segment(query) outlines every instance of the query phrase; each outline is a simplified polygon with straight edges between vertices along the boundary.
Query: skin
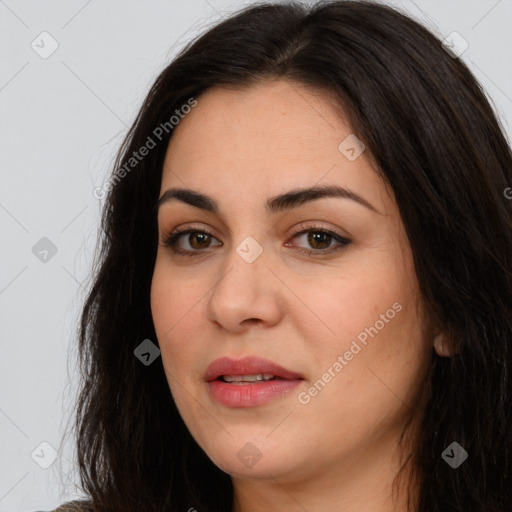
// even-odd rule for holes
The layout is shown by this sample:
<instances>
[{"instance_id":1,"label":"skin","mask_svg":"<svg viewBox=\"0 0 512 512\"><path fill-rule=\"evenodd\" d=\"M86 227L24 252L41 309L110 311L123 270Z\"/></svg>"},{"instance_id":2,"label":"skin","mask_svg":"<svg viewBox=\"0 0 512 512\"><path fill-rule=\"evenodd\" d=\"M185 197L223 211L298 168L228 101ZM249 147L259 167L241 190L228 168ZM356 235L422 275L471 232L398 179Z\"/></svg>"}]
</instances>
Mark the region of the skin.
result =
<instances>
[{"instance_id":1,"label":"skin","mask_svg":"<svg viewBox=\"0 0 512 512\"><path fill-rule=\"evenodd\" d=\"M367 151L351 162L337 147L353 131L326 92L282 80L264 82L244 90L213 88L199 97L197 106L175 127L164 163L160 195L170 187L190 188L210 195L220 204L220 214L209 213L176 200L162 204L158 211L159 240L179 226L210 230L214 237L203 239L183 234L178 247L196 252L194 257L176 255L160 242L151 287L151 307L163 364L173 398L192 436L218 467L231 475L235 491L233 512L305 511L384 512L404 510L405 491L394 504L390 488L400 464L397 440L408 414L418 406L416 395L431 356L433 342L442 351L442 333L424 321L411 251L393 194L376 174ZM212 400L203 374L210 363L221 356L241 357L248 355L263 356L305 377L297 389L258 407L228 408ZM288 211L270 214L263 207L268 198L297 188L334 183L358 193L376 208L377 213L347 198L320 198ZM397 302L403 307L364 346L306 405L298 400L298 392L306 392L348 350L358 334L373 325ZM334 238L314 243L306 234L293 237L302 225L323 227L351 240L349 246L322 256L322 249L338 245ZM258 241L264 251L253 263L247 263L235 250L248 235ZM236 456L248 441L255 445L262 457L250 468ZM301 249L318 252L318 256L300 253Z\"/></svg>"}]
</instances>

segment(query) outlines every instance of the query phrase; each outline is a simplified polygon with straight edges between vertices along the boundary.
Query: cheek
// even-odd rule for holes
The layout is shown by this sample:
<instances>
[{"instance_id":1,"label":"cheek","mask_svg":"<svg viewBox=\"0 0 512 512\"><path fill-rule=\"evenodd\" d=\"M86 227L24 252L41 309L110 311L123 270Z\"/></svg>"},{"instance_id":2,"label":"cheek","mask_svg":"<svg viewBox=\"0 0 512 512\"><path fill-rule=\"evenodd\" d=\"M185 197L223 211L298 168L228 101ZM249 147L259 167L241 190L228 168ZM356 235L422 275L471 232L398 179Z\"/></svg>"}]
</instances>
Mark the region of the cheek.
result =
<instances>
[{"instance_id":1,"label":"cheek","mask_svg":"<svg viewBox=\"0 0 512 512\"><path fill-rule=\"evenodd\" d=\"M181 415L188 425L194 425L197 419L201 417L202 411L195 409L196 401L189 398L195 394L194 379L195 375L194 371L198 356L201 347L197 345L201 339L200 330L200 323L197 318L197 313L202 305L196 293L191 293L196 289L188 283L182 283L176 272L161 272L156 267L151 289L151 309L165 374L173 399ZM178 294L170 290L179 290Z\"/></svg>"},{"instance_id":2,"label":"cheek","mask_svg":"<svg viewBox=\"0 0 512 512\"><path fill-rule=\"evenodd\" d=\"M413 407L415 394L429 358L429 346L424 338L417 314L416 302L399 290L391 291L385 287L375 291L369 305L367 295L362 294L360 304L354 298L340 305L337 315L332 316L331 328L337 333L325 341L316 335L317 344L310 346L309 351L316 358L315 373L310 377L316 390L310 388L316 404L319 408L327 410L335 404L351 418L372 418L375 422L401 409L403 404Z\"/></svg>"},{"instance_id":3,"label":"cheek","mask_svg":"<svg viewBox=\"0 0 512 512\"><path fill-rule=\"evenodd\" d=\"M384 300L378 315L369 315L367 310L352 309L353 317L345 316L338 321L339 330L336 340L323 349L317 359L306 393L299 397L303 412L311 429L322 433L318 449L331 447L339 442L339 454L348 448L364 445L370 439L390 432L402 425L407 412L416 407L415 397L428 355L423 343L414 308L410 303L402 304L402 309L383 326L379 323L375 326L381 312L385 314L386 310L391 307L396 296L392 294ZM365 343L360 342L358 336L364 334ZM316 347L310 353L319 354Z\"/></svg>"},{"instance_id":4,"label":"cheek","mask_svg":"<svg viewBox=\"0 0 512 512\"><path fill-rule=\"evenodd\" d=\"M385 398L381 394L393 396L387 387L411 393L428 356L428 347L424 341L417 311L417 299L416 290L412 285L404 287L404 283L413 281L402 280L400 274L392 274L383 270L377 272L359 272L345 275L336 282L331 281L324 288L325 292L321 294L318 286L303 287L297 295L308 298L309 312L300 307L301 314L296 314L296 321L300 322L302 337L308 345L307 351L310 355L314 374L310 377L315 381L325 375L327 392L323 391L322 382L318 387L322 389L323 399L318 400L328 405L345 391L347 386L357 393L362 403L369 407L372 400Z\"/></svg>"},{"instance_id":5,"label":"cheek","mask_svg":"<svg viewBox=\"0 0 512 512\"><path fill-rule=\"evenodd\" d=\"M162 356L164 366L170 370L172 366L181 372L183 367L179 362L184 362L193 357L194 347L194 340L200 339L200 323L197 318L197 314L201 311L201 297L205 295L198 290L199 283L195 285L188 280L185 284L179 277L177 272L165 271L156 266L154 273L150 296L152 316Z\"/></svg>"},{"instance_id":6,"label":"cheek","mask_svg":"<svg viewBox=\"0 0 512 512\"><path fill-rule=\"evenodd\" d=\"M358 334L379 321L380 315L391 309L390 316L396 312L391 308L395 302L400 301L404 294L397 283L380 280L375 275L368 271L353 270L333 279L317 279L315 283L308 282L301 287L296 287L294 291L301 301L296 303L295 320L300 323L304 338L314 340L323 339L315 347L315 352L343 351Z\"/></svg>"},{"instance_id":7,"label":"cheek","mask_svg":"<svg viewBox=\"0 0 512 512\"><path fill-rule=\"evenodd\" d=\"M205 296L208 288L203 289L206 285L204 278L188 276L184 278L180 269L167 267L164 255L157 259L153 276L150 295L152 315L157 333L161 335L163 340L174 335L175 331L181 328L184 320L191 316L196 315L201 307L201 298Z\"/></svg>"}]
</instances>

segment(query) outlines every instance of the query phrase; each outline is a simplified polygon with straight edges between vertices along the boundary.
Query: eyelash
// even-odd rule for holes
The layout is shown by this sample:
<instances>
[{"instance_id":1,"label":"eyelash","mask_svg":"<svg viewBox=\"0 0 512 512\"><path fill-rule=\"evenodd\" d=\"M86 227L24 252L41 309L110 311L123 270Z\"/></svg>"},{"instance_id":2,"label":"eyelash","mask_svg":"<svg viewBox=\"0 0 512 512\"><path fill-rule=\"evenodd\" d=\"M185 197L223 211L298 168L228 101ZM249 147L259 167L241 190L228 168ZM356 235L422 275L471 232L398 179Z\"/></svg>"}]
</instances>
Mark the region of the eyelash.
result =
<instances>
[{"instance_id":1,"label":"eyelash","mask_svg":"<svg viewBox=\"0 0 512 512\"><path fill-rule=\"evenodd\" d=\"M297 232L292 235L292 239L307 233L323 233L329 236L341 245L333 248L309 250L299 248L298 252L303 254L321 256L333 253L343 249L351 243L351 240L341 236L336 233L317 226L312 226ZM170 234L164 234L163 241L163 245L170 248L176 255L193 257L199 255L204 250L193 250L193 251L178 249L177 246L179 239L186 234L197 233L205 234L215 238L213 234L205 229L183 228L178 228ZM301 223L301 228L304 226Z\"/></svg>"}]
</instances>

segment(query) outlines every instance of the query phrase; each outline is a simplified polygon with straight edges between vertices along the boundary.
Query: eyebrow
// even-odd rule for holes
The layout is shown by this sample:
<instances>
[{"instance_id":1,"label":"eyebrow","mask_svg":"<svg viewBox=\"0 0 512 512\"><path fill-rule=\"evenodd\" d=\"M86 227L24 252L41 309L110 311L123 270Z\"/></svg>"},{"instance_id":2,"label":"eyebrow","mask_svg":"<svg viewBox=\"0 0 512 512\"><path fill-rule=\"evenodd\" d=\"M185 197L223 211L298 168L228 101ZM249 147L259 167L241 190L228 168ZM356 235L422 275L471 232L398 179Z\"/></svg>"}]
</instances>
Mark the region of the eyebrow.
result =
<instances>
[{"instance_id":1,"label":"eyebrow","mask_svg":"<svg viewBox=\"0 0 512 512\"><path fill-rule=\"evenodd\" d=\"M295 189L285 193L269 198L265 204L266 211L270 213L276 213L295 208L305 203L319 199L332 197L350 199L378 214L381 214L374 206L361 196L345 188L335 185L324 185L307 188ZM220 211L219 205L212 197L191 189L181 188L170 188L163 193L156 203L156 209L158 210L162 204L176 200L206 211L216 214Z\"/></svg>"}]
</instances>

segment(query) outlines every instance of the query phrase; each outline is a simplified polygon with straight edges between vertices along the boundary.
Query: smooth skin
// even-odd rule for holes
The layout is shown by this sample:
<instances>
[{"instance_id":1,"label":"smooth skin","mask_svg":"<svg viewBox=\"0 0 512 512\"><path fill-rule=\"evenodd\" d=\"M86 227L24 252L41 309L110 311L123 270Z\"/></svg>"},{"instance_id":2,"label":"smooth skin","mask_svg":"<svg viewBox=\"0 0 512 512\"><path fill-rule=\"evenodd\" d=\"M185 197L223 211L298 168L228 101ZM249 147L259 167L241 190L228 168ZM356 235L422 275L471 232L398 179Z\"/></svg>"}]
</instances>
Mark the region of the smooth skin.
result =
<instances>
[{"instance_id":1,"label":"smooth skin","mask_svg":"<svg viewBox=\"0 0 512 512\"><path fill-rule=\"evenodd\" d=\"M192 436L218 467L231 475L235 491L233 512L313 511L386 512L404 510L406 494L402 489L397 503L392 502L391 485L401 464L396 443L409 411L417 406L418 383L426 371L434 342L441 353L444 335L423 318L411 251L393 194L376 173L367 150L352 162L337 147L353 132L327 92L279 79L238 90L216 87L199 96L197 106L175 127L164 162L160 196L171 187L188 188L211 196L219 205L219 213L212 213L175 199L161 204L158 214L159 244L151 291L151 307L162 360L172 396ZM305 377L297 389L257 407L229 408L211 399L203 374L210 363L223 355L238 359L248 355L263 356ZM269 198L295 189L330 184L344 187L363 197L377 212L349 198L331 197L309 201L287 211L270 213L263 207ZM306 393L347 350L362 331L374 325L397 301L403 308L377 332L343 368L306 404L299 402L298 393ZM193 256L176 254L162 243L166 235L178 228L207 229L213 235L183 234L176 245ZM250 264L236 250L248 236L256 240L264 251ZM351 242L334 253L332 248L340 245L334 238L294 234L311 227L327 229ZM249 441L262 456L251 468L237 455Z\"/></svg>"}]
</instances>

